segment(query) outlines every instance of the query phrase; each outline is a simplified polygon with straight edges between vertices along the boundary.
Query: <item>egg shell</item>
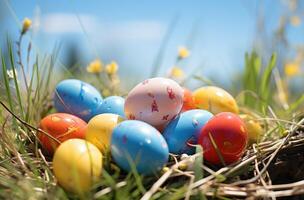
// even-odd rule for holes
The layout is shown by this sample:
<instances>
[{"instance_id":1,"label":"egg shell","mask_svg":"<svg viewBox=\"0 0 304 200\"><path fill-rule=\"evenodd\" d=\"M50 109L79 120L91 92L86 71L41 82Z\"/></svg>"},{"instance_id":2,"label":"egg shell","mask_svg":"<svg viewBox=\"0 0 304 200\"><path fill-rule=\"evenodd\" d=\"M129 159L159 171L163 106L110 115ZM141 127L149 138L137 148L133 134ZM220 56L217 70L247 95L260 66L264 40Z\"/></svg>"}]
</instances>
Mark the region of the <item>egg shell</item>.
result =
<instances>
[{"instance_id":1,"label":"egg shell","mask_svg":"<svg viewBox=\"0 0 304 200\"><path fill-rule=\"evenodd\" d=\"M147 79L136 86L130 91L126 99L125 104L125 114L128 119L134 119L144 121L152 125L157 127L161 126L165 124L175 117L181 110L183 103L183 89L175 81L165 78L157 77L155 78Z\"/></svg>"},{"instance_id":2,"label":"egg shell","mask_svg":"<svg viewBox=\"0 0 304 200\"><path fill-rule=\"evenodd\" d=\"M221 112L230 112L238 114L239 113L239 109L235 100L232 95L231 96L228 92L221 88L213 86L206 86L198 89L193 92L193 96L195 104L196 107L200 109L204 109L209 111L214 114L217 114Z\"/></svg>"},{"instance_id":3,"label":"egg shell","mask_svg":"<svg viewBox=\"0 0 304 200\"><path fill-rule=\"evenodd\" d=\"M148 124L144 122L136 120L127 120L122 122L115 128L112 135L111 144L111 153L114 160L124 171L130 172L132 164L135 164L136 168L139 173L147 175L155 173L161 169L167 163L169 154L168 147L166 142L163 137L155 128Z\"/></svg>"},{"instance_id":4,"label":"egg shell","mask_svg":"<svg viewBox=\"0 0 304 200\"><path fill-rule=\"evenodd\" d=\"M92 118L88 123L85 139L88 141L95 145L95 146L99 148L100 151L105 153L105 152L109 151L110 143L113 130L117 125L119 123L123 121L124 119L118 115L109 113L104 113L106 114L100 114Z\"/></svg>"},{"instance_id":5,"label":"egg shell","mask_svg":"<svg viewBox=\"0 0 304 200\"><path fill-rule=\"evenodd\" d=\"M124 112L124 108L125 100L123 97L117 96L111 96L104 99L102 104L100 108L100 112L103 113L110 113L119 115L123 117L125 116Z\"/></svg>"},{"instance_id":6,"label":"egg shell","mask_svg":"<svg viewBox=\"0 0 304 200\"><path fill-rule=\"evenodd\" d=\"M43 118L40 122L40 123L39 127L50 135L57 139L58 141L63 142L69 139L74 138L80 138L84 140L87 123L81 119L73 115L65 113L55 113L47 116ZM38 137L42 145L48 152L48 153L52 154L59 144L55 140L51 138L47 135L45 133L39 132Z\"/></svg>"},{"instance_id":7,"label":"egg shell","mask_svg":"<svg viewBox=\"0 0 304 200\"><path fill-rule=\"evenodd\" d=\"M75 115L79 117L87 122L94 116L101 113L100 109L102 102L102 97L96 88L89 84L85 82L79 80L73 79L68 79L60 82L56 87L54 97L54 105L57 111L60 112L69 113Z\"/></svg>"},{"instance_id":8,"label":"egg shell","mask_svg":"<svg viewBox=\"0 0 304 200\"><path fill-rule=\"evenodd\" d=\"M188 154L192 154L195 152L195 148L190 144L196 145L201 130L209 119L213 117L213 114L204 110L196 109L194 110L190 110L182 113L168 124L163 133L163 135L168 145L170 152L176 154L181 154L185 153Z\"/></svg>"},{"instance_id":9,"label":"egg shell","mask_svg":"<svg viewBox=\"0 0 304 200\"><path fill-rule=\"evenodd\" d=\"M246 114L241 114L240 117L243 121L245 124L248 134L249 140L251 143L255 143L256 142L259 140L263 133L263 129L260 124L255 118L251 116Z\"/></svg>"},{"instance_id":10,"label":"egg shell","mask_svg":"<svg viewBox=\"0 0 304 200\"><path fill-rule=\"evenodd\" d=\"M66 190L78 194L82 194L90 190L93 184L100 179L100 177L102 170L102 155L98 148L92 144L84 140L80 139L71 139L64 142L59 146L54 155L53 160L53 171L55 176L59 184Z\"/></svg>"},{"instance_id":11,"label":"egg shell","mask_svg":"<svg viewBox=\"0 0 304 200\"><path fill-rule=\"evenodd\" d=\"M222 164L214 145L211 140L213 140L221 155L225 164L230 164L234 162L238 161L245 151L248 140L248 134L244 122L240 119L238 115L228 112L224 112L216 115L208 121L201 131L198 143L203 147L204 155L204 159L214 164Z\"/></svg>"},{"instance_id":12,"label":"egg shell","mask_svg":"<svg viewBox=\"0 0 304 200\"><path fill-rule=\"evenodd\" d=\"M183 88L184 95L183 98L183 103L182 112L183 112L194 109L196 108L194 100L192 93L189 89L185 88Z\"/></svg>"}]
</instances>

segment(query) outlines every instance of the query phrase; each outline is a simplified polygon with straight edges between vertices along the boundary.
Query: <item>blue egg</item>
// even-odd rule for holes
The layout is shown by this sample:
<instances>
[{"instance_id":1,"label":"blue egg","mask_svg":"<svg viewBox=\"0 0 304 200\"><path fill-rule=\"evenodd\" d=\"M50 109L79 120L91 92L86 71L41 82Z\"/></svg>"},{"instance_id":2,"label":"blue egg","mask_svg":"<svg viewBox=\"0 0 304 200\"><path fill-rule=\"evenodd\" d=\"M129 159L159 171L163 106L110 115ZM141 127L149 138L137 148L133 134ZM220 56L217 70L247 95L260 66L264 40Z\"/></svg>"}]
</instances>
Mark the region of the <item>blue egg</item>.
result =
<instances>
[{"instance_id":1,"label":"blue egg","mask_svg":"<svg viewBox=\"0 0 304 200\"><path fill-rule=\"evenodd\" d=\"M209 112L204 110L199 109L190 110L182 113L168 124L163 133L163 135L167 142L170 152L176 154L181 154L185 153L188 154L192 154L195 152L195 148L190 146L189 144L197 144L197 141L202 128L213 115Z\"/></svg>"},{"instance_id":2,"label":"blue egg","mask_svg":"<svg viewBox=\"0 0 304 200\"><path fill-rule=\"evenodd\" d=\"M100 108L100 111L103 113L110 113L119 115L123 117L125 116L124 111L124 107L125 99L123 97L117 96L111 96L104 99L102 104Z\"/></svg>"},{"instance_id":3,"label":"blue egg","mask_svg":"<svg viewBox=\"0 0 304 200\"><path fill-rule=\"evenodd\" d=\"M131 172L131 167L133 163L139 173L147 175L155 173L161 169L167 163L169 154L168 147L167 143L163 137L155 128L148 124L144 122L136 120L127 120L120 123L113 131L111 141L111 153L114 160L118 165L120 167L127 172Z\"/></svg>"},{"instance_id":4,"label":"blue egg","mask_svg":"<svg viewBox=\"0 0 304 200\"><path fill-rule=\"evenodd\" d=\"M91 85L82 81L74 79L68 79L60 82L56 87L54 97L54 105L57 111L60 112L69 113L74 115L88 122L92 117L96 115L101 113L100 108L102 104L102 97L98 90Z\"/></svg>"}]
</instances>

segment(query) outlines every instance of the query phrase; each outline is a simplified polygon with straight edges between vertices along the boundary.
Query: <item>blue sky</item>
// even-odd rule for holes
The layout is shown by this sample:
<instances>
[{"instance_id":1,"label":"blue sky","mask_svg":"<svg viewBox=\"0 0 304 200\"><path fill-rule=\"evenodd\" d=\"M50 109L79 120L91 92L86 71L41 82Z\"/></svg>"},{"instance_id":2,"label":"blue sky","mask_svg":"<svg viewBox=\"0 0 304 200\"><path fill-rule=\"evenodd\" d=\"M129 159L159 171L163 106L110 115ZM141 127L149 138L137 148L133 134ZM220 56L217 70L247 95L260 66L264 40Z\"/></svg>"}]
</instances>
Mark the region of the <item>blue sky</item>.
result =
<instances>
[{"instance_id":1,"label":"blue sky","mask_svg":"<svg viewBox=\"0 0 304 200\"><path fill-rule=\"evenodd\" d=\"M169 23L177 16L178 20L169 41L165 52L160 75L165 74L174 63L178 47L189 43L190 34L195 26L196 28L195 39L191 47L191 57L180 64L189 73L199 66L203 66L198 73L208 77L215 78L223 84L230 84L231 80L236 73L240 73L243 67L244 53L250 51L256 31L256 14L259 8L263 8L266 15L266 26L269 33L278 25L278 19L284 9L279 1L235 0L230 1L218 0L211 0L207 1L199 0L180 1L174 0L163 1L159 0L150 1L131 0L125 1L121 0L101 1L94 0L86 1L50 1L36 1L32 0L22 1L16 1L0 0L0 6L5 7L6 13L5 23L3 23L4 31L9 31L16 36L18 32L17 21L21 22L24 17L28 17L34 19L34 27L31 37L37 47L43 52L50 52L56 42L62 42L62 59L66 45L72 42L76 42L87 62L97 57L107 62L115 59L120 66L120 73L126 79L130 78L130 70L133 76L140 80L149 76L154 59L160 47L163 38L168 30ZM291 33L293 40L303 42L303 38L298 33L303 34L303 26L300 31ZM84 29L80 27L82 22Z\"/></svg>"}]
</instances>

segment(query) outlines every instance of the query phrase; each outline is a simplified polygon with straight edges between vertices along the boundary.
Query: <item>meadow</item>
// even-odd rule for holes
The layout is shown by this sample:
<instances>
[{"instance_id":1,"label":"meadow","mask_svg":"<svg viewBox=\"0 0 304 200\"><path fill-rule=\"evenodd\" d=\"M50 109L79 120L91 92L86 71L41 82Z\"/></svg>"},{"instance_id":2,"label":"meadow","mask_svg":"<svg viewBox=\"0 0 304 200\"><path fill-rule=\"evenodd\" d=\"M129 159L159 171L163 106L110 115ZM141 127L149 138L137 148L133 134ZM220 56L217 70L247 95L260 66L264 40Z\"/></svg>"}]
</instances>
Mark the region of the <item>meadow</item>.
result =
<instances>
[{"instance_id":1,"label":"meadow","mask_svg":"<svg viewBox=\"0 0 304 200\"><path fill-rule=\"evenodd\" d=\"M120 65L114 61L106 63L97 58L85 66L72 68L64 67L57 59L61 48L56 46L51 54L33 55L33 45L30 40L24 40L28 35L32 27L31 19L25 18L22 22L18 39L7 36L4 49L0 50L1 81L0 86L0 122L1 126L0 133L0 199L7 199L240 199L244 198L253 199L275 199L279 197L302 199L304 192L304 95L298 90L289 85L294 77L303 79L302 65L304 60L302 48L298 48L293 59L288 58L274 48L266 54L262 54L257 47L243 53L243 71L235 78L233 87L228 90L234 95L240 109L240 113L250 115L262 128L262 132L254 142L250 142L242 159L232 164L217 166L204 161L203 150L198 144L194 155L183 157L171 154L168 163L161 172L153 176L144 176L138 173L134 166L130 173L123 172L113 161L110 154L104 155L102 175L89 192L77 195L66 191L58 184L52 170L52 157L44 151L37 136L40 133L49 134L39 128L39 121L48 114L56 112L53 103L54 91L57 83L61 80L72 78L83 80L95 86L104 97L115 95L125 97L129 93L121 84L121 79L119 75ZM176 80L181 86L187 86L188 81L195 80L202 86L220 85L207 77L196 73L186 73L183 68L179 66L180 62L191 58L191 50L184 46L177 50L175 66L170 69L168 74L158 74L159 66L164 54L162 48L157 57L151 76L162 76ZM295 26L302 22L292 14L284 23ZM277 30L277 39L287 26L280 25ZM278 45L282 40L276 40ZM161 44L165 47L166 41Z\"/></svg>"}]
</instances>

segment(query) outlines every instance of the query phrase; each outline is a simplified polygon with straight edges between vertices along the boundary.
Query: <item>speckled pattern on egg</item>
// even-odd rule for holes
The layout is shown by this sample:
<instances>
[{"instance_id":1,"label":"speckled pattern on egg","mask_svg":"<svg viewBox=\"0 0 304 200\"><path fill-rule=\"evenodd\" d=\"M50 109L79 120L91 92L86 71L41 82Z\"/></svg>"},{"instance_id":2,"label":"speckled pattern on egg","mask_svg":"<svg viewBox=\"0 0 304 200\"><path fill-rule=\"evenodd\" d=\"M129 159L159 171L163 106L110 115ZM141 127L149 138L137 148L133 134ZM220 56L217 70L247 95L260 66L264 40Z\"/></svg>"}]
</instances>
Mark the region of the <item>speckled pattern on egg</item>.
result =
<instances>
[{"instance_id":1,"label":"speckled pattern on egg","mask_svg":"<svg viewBox=\"0 0 304 200\"><path fill-rule=\"evenodd\" d=\"M208 161L213 164L230 164L234 162L238 161L245 151L248 140L248 133L246 129L246 126L239 116L233 113L229 112L223 112L216 115L208 121L206 125L202 129L199 137L198 142L203 148L204 152L204 159ZM213 142L216 144L217 148L221 155L225 163L222 162L215 147L214 146Z\"/></svg>"},{"instance_id":2,"label":"speckled pattern on egg","mask_svg":"<svg viewBox=\"0 0 304 200\"><path fill-rule=\"evenodd\" d=\"M237 104L233 96L223 89L218 87L212 86L205 86L200 88L199 88L193 92L193 96L196 108L197 107L198 108L207 110L213 113L213 114L217 114L223 112L230 112L238 114L239 113L239 109Z\"/></svg>"},{"instance_id":3,"label":"speckled pattern on egg","mask_svg":"<svg viewBox=\"0 0 304 200\"><path fill-rule=\"evenodd\" d=\"M94 184L96 182L100 180L100 176L102 172L102 161L103 156L96 146L84 140L80 139L71 139L62 143L58 148L53 158L53 171L56 178L58 182L62 187L68 191L73 193L82 195L88 192Z\"/></svg>"},{"instance_id":4,"label":"speckled pattern on egg","mask_svg":"<svg viewBox=\"0 0 304 200\"><path fill-rule=\"evenodd\" d=\"M94 116L101 113L100 111L100 107L102 103L102 97L98 90L91 85L82 81L74 79L68 79L60 82L56 87L54 97L54 106L58 112L63 112L72 114L77 116L86 121L88 121Z\"/></svg>"},{"instance_id":5,"label":"speckled pattern on egg","mask_svg":"<svg viewBox=\"0 0 304 200\"><path fill-rule=\"evenodd\" d=\"M163 137L155 128L148 124L144 122L136 120L127 120L120 123L113 131L111 141L111 153L114 160L121 168L128 172L131 171L130 161L134 163L138 172L146 175L155 173L163 167L167 162L169 154L167 143Z\"/></svg>"},{"instance_id":6,"label":"speckled pattern on egg","mask_svg":"<svg viewBox=\"0 0 304 200\"><path fill-rule=\"evenodd\" d=\"M117 126L117 124L124 120L123 119L123 118L116 114L108 113L104 113L96 116L91 119L88 123L85 137L87 141L91 142L93 144L97 147L98 147L101 152L107 152L109 149L111 137L113 129Z\"/></svg>"},{"instance_id":7,"label":"speckled pattern on egg","mask_svg":"<svg viewBox=\"0 0 304 200\"><path fill-rule=\"evenodd\" d=\"M117 96L110 96L104 99L102 104L100 108L100 112L103 113L110 113L119 115L123 117L125 116L124 112L124 108L125 100L123 97Z\"/></svg>"},{"instance_id":8,"label":"speckled pattern on egg","mask_svg":"<svg viewBox=\"0 0 304 200\"><path fill-rule=\"evenodd\" d=\"M165 129L163 135L167 142L170 152L176 154L181 154L185 153L188 154L192 154L195 152L195 148L191 145L196 145L199 136L202 129L209 119L213 117L213 114L204 110L196 109L194 110L190 110L182 113L169 123Z\"/></svg>"},{"instance_id":9,"label":"speckled pattern on egg","mask_svg":"<svg viewBox=\"0 0 304 200\"><path fill-rule=\"evenodd\" d=\"M169 121L173 119L181 110L183 103L183 89L175 81L165 78L158 77L154 78L148 79L140 83L131 90L128 95L125 102L125 114L128 119L134 119L144 121L154 126L161 126L165 124Z\"/></svg>"},{"instance_id":10,"label":"speckled pattern on egg","mask_svg":"<svg viewBox=\"0 0 304 200\"><path fill-rule=\"evenodd\" d=\"M55 113L48 115L41 120L40 123L39 127L58 140L58 141L63 142L69 139L74 138L84 138L86 129L87 123L81 119L73 115L65 113ZM43 133L38 133L38 137L42 145L48 152L48 153L52 154L59 144L47 135Z\"/></svg>"}]
</instances>

